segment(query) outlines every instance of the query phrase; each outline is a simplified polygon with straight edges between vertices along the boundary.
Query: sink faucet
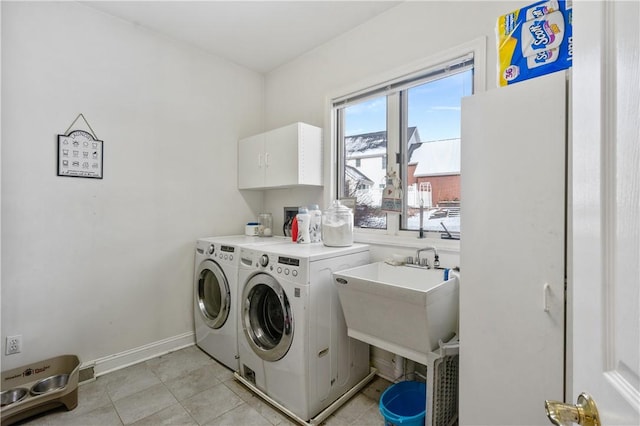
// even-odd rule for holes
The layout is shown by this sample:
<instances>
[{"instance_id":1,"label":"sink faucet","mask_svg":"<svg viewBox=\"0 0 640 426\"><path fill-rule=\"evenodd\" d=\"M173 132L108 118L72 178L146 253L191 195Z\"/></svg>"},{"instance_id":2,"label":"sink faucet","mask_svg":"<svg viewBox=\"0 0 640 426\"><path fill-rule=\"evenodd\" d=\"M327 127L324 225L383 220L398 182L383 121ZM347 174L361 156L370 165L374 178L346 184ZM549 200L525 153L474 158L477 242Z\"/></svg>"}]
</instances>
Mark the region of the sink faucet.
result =
<instances>
[{"instance_id":1,"label":"sink faucet","mask_svg":"<svg viewBox=\"0 0 640 426\"><path fill-rule=\"evenodd\" d=\"M415 260L415 264L420 266L424 266L428 268L429 268L428 259L423 259L422 258L423 262L421 262L420 255L421 252L426 251L433 251L434 253L434 262L433 266L437 269L440 265L439 260L439 256L437 250L434 246L429 246L417 250L416 253Z\"/></svg>"}]
</instances>

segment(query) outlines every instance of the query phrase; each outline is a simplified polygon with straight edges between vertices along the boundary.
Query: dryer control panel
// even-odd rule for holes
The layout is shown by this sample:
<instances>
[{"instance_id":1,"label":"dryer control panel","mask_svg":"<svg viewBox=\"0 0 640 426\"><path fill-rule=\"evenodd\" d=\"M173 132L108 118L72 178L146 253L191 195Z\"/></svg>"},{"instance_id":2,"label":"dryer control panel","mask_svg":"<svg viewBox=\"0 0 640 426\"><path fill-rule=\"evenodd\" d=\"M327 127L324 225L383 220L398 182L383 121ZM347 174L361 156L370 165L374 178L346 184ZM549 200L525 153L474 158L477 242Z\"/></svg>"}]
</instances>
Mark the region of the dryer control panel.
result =
<instances>
[{"instance_id":1,"label":"dryer control panel","mask_svg":"<svg viewBox=\"0 0 640 426\"><path fill-rule=\"evenodd\" d=\"M237 247L228 245L203 241L198 241L196 248L197 254L213 260L221 264L234 265L238 265L238 258Z\"/></svg>"}]
</instances>

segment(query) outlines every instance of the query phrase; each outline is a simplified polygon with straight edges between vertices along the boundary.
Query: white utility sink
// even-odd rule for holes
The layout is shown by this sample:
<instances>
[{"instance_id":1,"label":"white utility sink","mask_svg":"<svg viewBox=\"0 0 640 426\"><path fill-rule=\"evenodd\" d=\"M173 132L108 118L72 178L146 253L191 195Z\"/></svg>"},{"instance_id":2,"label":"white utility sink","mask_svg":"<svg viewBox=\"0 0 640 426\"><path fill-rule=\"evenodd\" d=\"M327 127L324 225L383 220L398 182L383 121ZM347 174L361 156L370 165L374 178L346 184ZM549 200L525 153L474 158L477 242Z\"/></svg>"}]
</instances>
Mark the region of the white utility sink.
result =
<instances>
[{"instance_id":1,"label":"white utility sink","mask_svg":"<svg viewBox=\"0 0 640 426\"><path fill-rule=\"evenodd\" d=\"M349 336L423 364L427 364L427 354L438 348L440 340L447 341L458 329L459 297L459 283L456 277L444 280L445 270L429 269L406 266L393 266L383 262L378 262L333 273L346 321Z\"/></svg>"}]
</instances>

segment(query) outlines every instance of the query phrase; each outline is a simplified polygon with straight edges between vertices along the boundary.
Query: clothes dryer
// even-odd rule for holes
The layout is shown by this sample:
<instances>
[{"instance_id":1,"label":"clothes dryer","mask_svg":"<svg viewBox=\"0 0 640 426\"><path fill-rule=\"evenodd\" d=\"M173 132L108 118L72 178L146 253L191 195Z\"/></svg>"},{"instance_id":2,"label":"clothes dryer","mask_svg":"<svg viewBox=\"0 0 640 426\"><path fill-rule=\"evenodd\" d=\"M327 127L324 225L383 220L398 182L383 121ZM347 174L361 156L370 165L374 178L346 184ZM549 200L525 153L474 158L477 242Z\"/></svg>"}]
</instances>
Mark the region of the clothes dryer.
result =
<instances>
[{"instance_id":1,"label":"clothes dryer","mask_svg":"<svg viewBox=\"0 0 640 426\"><path fill-rule=\"evenodd\" d=\"M318 244L303 245L290 243L280 245L245 248L240 250L238 343L240 370L236 375L242 382L298 420L319 422L328 415L327 410L337 408L336 401L347 392L365 384L370 377L368 344L347 337L347 329L332 275L336 271L369 263L369 249L367 245L356 244L350 247L331 248Z\"/></svg>"},{"instance_id":2,"label":"clothes dryer","mask_svg":"<svg viewBox=\"0 0 640 426\"><path fill-rule=\"evenodd\" d=\"M288 240L284 238L267 241L261 238L239 235L203 238L197 240L196 245L194 279L194 317L196 344L208 354L232 370L238 371L237 330L237 311L238 273L239 247L266 244Z\"/></svg>"}]
</instances>

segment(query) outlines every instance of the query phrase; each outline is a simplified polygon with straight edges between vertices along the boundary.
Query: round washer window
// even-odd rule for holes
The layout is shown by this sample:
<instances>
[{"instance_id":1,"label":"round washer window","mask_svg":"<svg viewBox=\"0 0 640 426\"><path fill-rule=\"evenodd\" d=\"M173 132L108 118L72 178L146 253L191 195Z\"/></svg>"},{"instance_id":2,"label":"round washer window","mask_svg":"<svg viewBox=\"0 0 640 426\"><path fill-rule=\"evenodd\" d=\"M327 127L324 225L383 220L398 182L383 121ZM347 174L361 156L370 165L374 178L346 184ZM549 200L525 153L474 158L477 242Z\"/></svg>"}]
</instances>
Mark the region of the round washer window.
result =
<instances>
[{"instance_id":1,"label":"round washer window","mask_svg":"<svg viewBox=\"0 0 640 426\"><path fill-rule=\"evenodd\" d=\"M227 280L220 268L213 262L207 261L200 269L198 277L196 293L198 307L205 321L209 327L215 328L219 328L225 323L229 313L229 304L230 295Z\"/></svg>"},{"instance_id":2,"label":"round washer window","mask_svg":"<svg viewBox=\"0 0 640 426\"><path fill-rule=\"evenodd\" d=\"M247 339L255 353L265 360L274 361L283 357L291 345L293 333L293 321L288 299L282 288L275 279L265 274L258 274L247 283L244 290L244 305L243 326Z\"/></svg>"}]
</instances>

